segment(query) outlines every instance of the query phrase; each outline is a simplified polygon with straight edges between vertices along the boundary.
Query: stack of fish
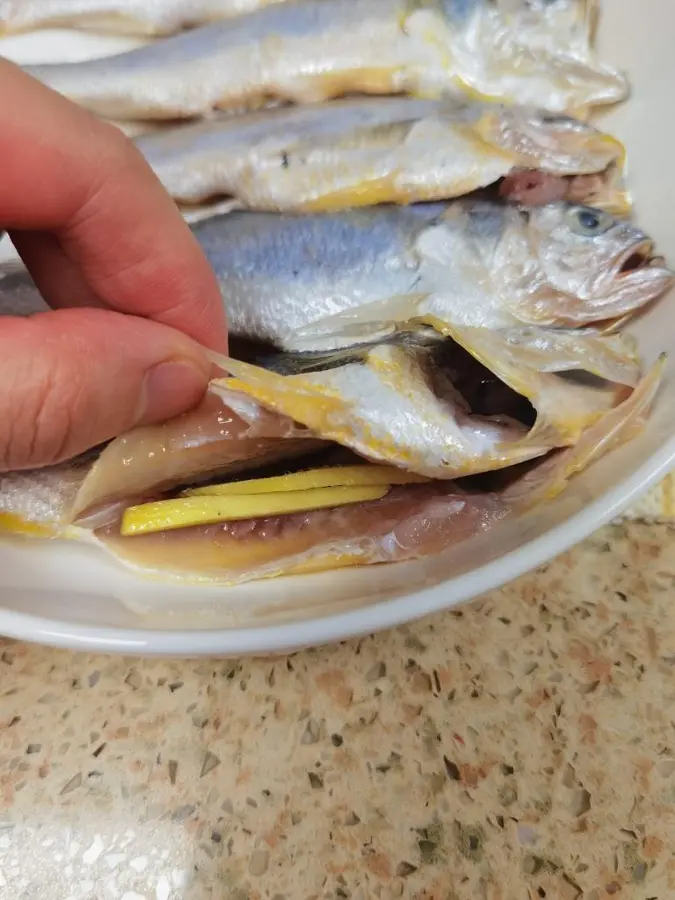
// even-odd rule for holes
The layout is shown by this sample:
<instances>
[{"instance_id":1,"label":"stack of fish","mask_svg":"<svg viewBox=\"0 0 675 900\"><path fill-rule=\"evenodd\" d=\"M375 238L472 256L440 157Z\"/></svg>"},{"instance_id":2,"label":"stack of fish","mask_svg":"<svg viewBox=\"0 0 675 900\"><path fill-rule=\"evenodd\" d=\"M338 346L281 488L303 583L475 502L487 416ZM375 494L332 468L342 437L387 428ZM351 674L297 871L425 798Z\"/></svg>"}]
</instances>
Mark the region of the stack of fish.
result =
<instances>
[{"instance_id":1,"label":"stack of fish","mask_svg":"<svg viewBox=\"0 0 675 900\"><path fill-rule=\"evenodd\" d=\"M590 123L594 110L627 99L626 79L595 57L593 38L599 8L592 0L0 0L0 33L59 26L134 34L147 40L134 50L101 60L27 67L35 77L128 132L183 212L218 275L233 337L244 341L241 354L214 359L215 376L201 407L178 420L122 435L92 455L46 469L0 476L0 526L24 534L92 540L141 572L222 583L338 567L390 562L438 553L562 491L570 477L641 429L659 385L663 359L646 372L622 325L668 290L674 278L649 239L632 221L622 145ZM0 304L3 310L26 315L44 303L26 272L13 270L0 280Z\"/></svg>"}]
</instances>

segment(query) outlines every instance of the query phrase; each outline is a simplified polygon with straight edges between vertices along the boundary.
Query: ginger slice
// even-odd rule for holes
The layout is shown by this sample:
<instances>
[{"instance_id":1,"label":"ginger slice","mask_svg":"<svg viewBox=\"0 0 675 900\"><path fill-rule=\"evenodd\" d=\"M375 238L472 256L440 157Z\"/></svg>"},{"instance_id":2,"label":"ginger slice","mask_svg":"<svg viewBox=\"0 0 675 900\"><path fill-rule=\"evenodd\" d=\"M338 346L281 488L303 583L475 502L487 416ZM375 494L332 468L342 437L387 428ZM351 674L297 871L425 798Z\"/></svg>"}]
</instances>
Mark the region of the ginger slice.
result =
<instances>
[{"instance_id":1,"label":"ginger slice","mask_svg":"<svg viewBox=\"0 0 675 900\"><path fill-rule=\"evenodd\" d=\"M196 496L155 502L129 507L124 513L121 526L121 535L130 536L190 527L194 525L202 525L279 515L341 506L380 499L388 492L390 484L368 486L319 488L310 490L279 492L270 494L233 496Z\"/></svg>"},{"instance_id":2,"label":"ginger slice","mask_svg":"<svg viewBox=\"0 0 675 900\"><path fill-rule=\"evenodd\" d=\"M269 493L303 491L324 488L387 485L399 485L428 482L427 478L392 467L375 465L356 465L354 466L332 466L278 476L209 485L186 490L183 496L213 496L256 495Z\"/></svg>"}]
</instances>

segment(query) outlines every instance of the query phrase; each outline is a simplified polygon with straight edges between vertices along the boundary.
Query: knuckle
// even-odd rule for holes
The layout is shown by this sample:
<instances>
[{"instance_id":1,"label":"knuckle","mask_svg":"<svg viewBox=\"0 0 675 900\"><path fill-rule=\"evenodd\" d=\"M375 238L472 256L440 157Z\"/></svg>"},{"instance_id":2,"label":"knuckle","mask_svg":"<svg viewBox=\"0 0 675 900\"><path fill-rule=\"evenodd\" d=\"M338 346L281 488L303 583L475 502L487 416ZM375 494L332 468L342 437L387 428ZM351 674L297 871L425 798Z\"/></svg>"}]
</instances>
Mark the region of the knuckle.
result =
<instances>
[{"instance_id":1,"label":"knuckle","mask_svg":"<svg viewBox=\"0 0 675 900\"><path fill-rule=\"evenodd\" d=\"M141 152L127 136L116 126L105 122L101 122L103 130L100 149L98 170L102 181L109 185L115 186L124 181L123 176L140 176L146 180L155 181L156 177L151 167Z\"/></svg>"},{"instance_id":2,"label":"knuckle","mask_svg":"<svg viewBox=\"0 0 675 900\"><path fill-rule=\"evenodd\" d=\"M100 170L104 172L114 171L117 167L135 163L136 158L136 148L130 139L117 126L100 119L97 123L97 136L98 140L97 153Z\"/></svg>"}]
</instances>

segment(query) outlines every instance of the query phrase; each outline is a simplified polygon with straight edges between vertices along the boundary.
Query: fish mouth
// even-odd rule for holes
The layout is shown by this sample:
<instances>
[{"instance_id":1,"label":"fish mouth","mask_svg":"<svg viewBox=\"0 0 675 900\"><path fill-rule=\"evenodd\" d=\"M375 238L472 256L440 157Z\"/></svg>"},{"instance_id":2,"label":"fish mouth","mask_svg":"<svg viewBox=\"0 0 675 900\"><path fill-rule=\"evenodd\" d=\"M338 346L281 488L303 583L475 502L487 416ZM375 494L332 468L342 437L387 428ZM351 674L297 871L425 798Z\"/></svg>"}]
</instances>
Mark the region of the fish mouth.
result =
<instances>
[{"instance_id":1,"label":"fish mouth","mask_svg":"<svg viewBox=\"0 0 675 900\"><path fill-rule=\"evenodd\" d=\"M667 266L664 256L655 254L655 244L649 239L642 239L627 248L617 256L612 271L612 281L623 288L634 287L642 293L655 296L660 294L675 282L675 272Z\"/></svg>"},{"instance_id":2,"label":"fish mouth","mask_svg":"<svg viewBox=\"0 0 675 900\"><path fill-rule=\"evenodd\" d=\"M663 256L654 254L655 247L651 240L643 238L624 248L616 257L613 264L610 268L603 299L611 302L620 313L619 318L632 314L661 297L670 290L675 282L675 272L668 267Z\"/></svg>"},{"instance_id":3,"label":"fish mouth","mask_svg":"<svg viewBox=\"0 0 675 900\"><path fill-rule=\"evenodd\" d=\"M644 239L621 252L615 261L614 272L614 278L624 279L644 269L656 267L666 269L664 257L654 257L654 243L648 239Z\"/></svg>"}]
</instances>

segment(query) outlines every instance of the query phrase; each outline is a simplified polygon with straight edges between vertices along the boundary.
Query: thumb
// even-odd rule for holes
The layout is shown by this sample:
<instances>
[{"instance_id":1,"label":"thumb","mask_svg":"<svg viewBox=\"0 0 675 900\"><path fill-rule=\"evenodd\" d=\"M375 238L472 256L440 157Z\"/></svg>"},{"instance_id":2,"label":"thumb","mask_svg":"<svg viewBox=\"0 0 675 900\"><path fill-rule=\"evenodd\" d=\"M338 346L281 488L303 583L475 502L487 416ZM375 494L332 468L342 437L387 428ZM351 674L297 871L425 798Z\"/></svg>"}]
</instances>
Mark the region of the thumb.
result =
<instances>
[{"instance_id":1,"label":"thumb","mask_svg":"<svg viewBox=\"0 0 675 900\"><path fill-rule=\"evenodd\" d=\"M206 388L211 367L197 344L177 331L156 322L99 309L72 309L46 312L27 318L1 318L0 323L0 471L46 466L69 459L138 425L166 420L198 404Z\"/></svg>"}]
</instances>

